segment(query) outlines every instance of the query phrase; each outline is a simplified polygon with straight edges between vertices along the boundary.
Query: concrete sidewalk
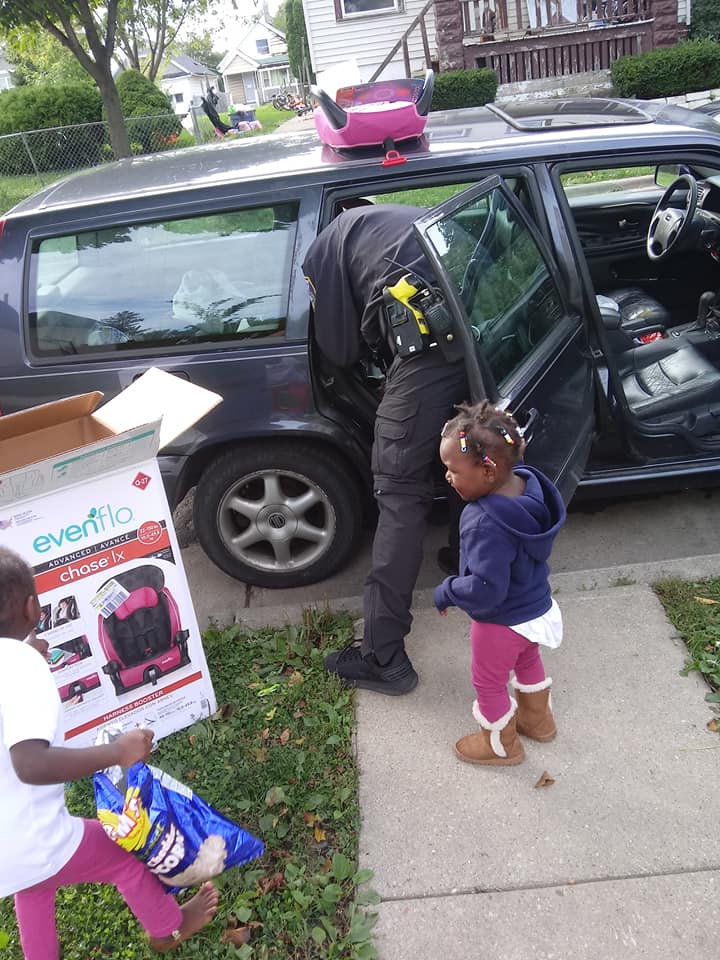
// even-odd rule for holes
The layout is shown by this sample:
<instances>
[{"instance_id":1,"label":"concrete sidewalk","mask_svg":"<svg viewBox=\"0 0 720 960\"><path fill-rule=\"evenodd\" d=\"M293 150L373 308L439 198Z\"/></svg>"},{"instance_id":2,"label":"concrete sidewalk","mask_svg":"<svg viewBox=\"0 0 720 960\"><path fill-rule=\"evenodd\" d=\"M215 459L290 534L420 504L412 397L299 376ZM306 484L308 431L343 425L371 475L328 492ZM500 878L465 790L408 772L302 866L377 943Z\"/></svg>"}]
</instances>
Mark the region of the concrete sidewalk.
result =
<instances>
[{"instance_id":1,"label":"concrete sidewalk","mask_svg":"<svg viewBox=\"0 0 720 960\"><path fill-rule=\"evenodd\" d=\"M559 736L550 745L525 741L527 759L521 766L496 769L475 767L456 760L452 747L459 736L474 731L467 619L454 609L446 619L427 608L419 609L407 647L422 681L406 698L388 698L363 691L358 694L357 748L360 767L361 866L374 870L373 886L381 896L376 939L381 960L631 960L716 960L720 935L720 836L716 816L720 778L720 738L705 729L711 714L703 698L707 688L697 677L679 677L685 650L648 586L634 586L556 594L565 618L565 643L544 657L552 685ZM548 787L534 787L544 770L556 781Z\"/></svg>"},{"instance_id":2,"label":"concrete sidewalk","mask_svg":"<svg viewBox=\"0 0 720 960\"><path fill-rule=\"evenodd\" d=\"M373 886L382 898L375 935L380 960L645 960L716 960L720 938L720 831L716 823L720 778L720 738L705 729L712 714L703 699L708 687L696 676L680 677L686 651L648 584L666 575L692 579L715 576L720 568L720 554L555 573L550 580L566 621L563 647L543 656L551 677L559 737L549 745L525 741L527 759L521 766L495 769L465 765L454 756L454 741L473 730L468 620L456 609L442 619L431 605L430 583L439 579L431 562L415 595L414 623L407 647L421 679L417 690L404 698L389 698L363 691L357 693L357 750L360 769L360 866L374 870ZM276 603L251 603L242 586L218 571L211 577L197 547L183 551L201 620L237 618L250 627L298 621L304 604L328 602L334 609L361 610L361 597L349 595L363 582L354 568L313 590L276 592ZM548 787L534 788L544 770L556 781Z\"/></svg>"}]
</instances>

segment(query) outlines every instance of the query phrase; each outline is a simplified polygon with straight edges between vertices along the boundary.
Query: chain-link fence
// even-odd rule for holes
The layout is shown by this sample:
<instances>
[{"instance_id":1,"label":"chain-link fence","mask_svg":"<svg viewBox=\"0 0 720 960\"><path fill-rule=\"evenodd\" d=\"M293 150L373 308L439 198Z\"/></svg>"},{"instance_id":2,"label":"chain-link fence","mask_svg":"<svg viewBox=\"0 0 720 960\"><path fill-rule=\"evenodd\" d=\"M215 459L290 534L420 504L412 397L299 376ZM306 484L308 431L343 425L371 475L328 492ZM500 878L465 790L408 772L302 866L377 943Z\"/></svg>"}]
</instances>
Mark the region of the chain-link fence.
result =
<instances>
[{"instance_id":1,"label":"chain-link fence","mask_svg":"<svg viewBox=\"0 0 720 960\"><path fill-rule=\"evenodd\" d=\"M43 129L0 136L0 214L24 196L73 171L106 163L114 159L107 122L97 122L77 125ZM170 114L125 119L132 153L138 155L159 152L204 141L205 136L191 134L184 130L181 117Z\"/></svg>"}]
</instances>

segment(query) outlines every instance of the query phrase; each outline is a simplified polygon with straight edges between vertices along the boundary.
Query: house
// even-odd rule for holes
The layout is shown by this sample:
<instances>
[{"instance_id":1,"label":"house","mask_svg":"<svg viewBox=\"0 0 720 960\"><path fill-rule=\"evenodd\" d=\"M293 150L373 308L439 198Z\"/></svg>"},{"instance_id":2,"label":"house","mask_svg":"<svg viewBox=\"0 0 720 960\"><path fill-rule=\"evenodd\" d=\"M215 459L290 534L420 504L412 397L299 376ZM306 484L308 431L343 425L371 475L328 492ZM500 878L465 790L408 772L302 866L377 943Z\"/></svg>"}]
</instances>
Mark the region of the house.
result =
<instances>
[{"instance_id":1,"label":"house","mask_svg":"<svg viewBox=\"0 0 720 960\"><path fill-rule=\"evenodd\" d=\"M317 75L343 62L352 61L357 65L361 81L366 82L372 79L395 43L399 41L420 14L424 12L425 39L420 28L410 33L407 40L407 62L401 46L382 72L383 79L408 76L407 66L409 61L410 73L418 73L438 58L432 2L425 0L323 0L302 0L313 72Z\"/></svg>"},{"instance_id":2,"label":"house","mask_svg":"<svg viewBox=\"0 0 720 960\"><path fill-rule=\"evenodd\" d=\"M303 0L313 70L318 74L344 60L355 59L363 81L416 74L431 65L442 70L488 67L496 71L500 85L606 71L616 58L672 44L687 35L692 0L433 0L332 0Z\"/></svg>"},{"instance_id":3,"label":"house","mask_svg":"<svg viewBox=\"0 0 720 960\"><path fill-rule=\"evenodd\" d=\"M222 75L226 93L233 104L260 104L270 101L274 95L283 88L289 87L297 90L298 86L290 72L285 34L262 18L250 25L235 47L229 51L218 65L218 70Z\"/></svg>"},{"instance_id":4,"label":"house","mask_svg":"<svg viewBox=\"0 0 720 960\"><path fill-rule=\"evenodd\" d=\"M219 72L200 63L189 56L181 53L173 56L163 73L160 82L161 89L167 94L171 101L175 113L185 114L193 103L198 103L200 98L206 96L210 87L217 87Z\"/></svg>"},{"instance_id":5,"label":"house","mask_svg":"<svg viewBox=\"0 0 720 960\"><path fill-rule=\"evenodd\" d=\"M14 86L12 79L12 70L11 66L5 58L1 46L0 49L0 90L9 89Z\"/></svg>"}]
</instances>

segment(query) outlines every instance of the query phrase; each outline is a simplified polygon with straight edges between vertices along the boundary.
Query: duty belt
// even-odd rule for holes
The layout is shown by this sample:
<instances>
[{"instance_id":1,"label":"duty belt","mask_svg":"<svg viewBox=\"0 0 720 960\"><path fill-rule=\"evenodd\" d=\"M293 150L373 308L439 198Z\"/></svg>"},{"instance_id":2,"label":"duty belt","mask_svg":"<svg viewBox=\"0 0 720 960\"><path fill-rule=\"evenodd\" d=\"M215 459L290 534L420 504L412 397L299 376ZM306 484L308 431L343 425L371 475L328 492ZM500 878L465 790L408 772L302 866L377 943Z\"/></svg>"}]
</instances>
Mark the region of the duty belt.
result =
<instances>
[{"instance_id":1,"label":"duty belt","mask_svg":"<svg viewBox=\"0 0 720 960\"><path fill-rule=\"evenodd\" d=\"M462 341L455 334L451 317L441 292L427 284L415 274L407 273L395 285L383 287L383 298L389 338L393 352L402 357L410 357L435 347L440 350L446 360L453 362L460 359L463 353Z\"/></svg>"}]
</instances>

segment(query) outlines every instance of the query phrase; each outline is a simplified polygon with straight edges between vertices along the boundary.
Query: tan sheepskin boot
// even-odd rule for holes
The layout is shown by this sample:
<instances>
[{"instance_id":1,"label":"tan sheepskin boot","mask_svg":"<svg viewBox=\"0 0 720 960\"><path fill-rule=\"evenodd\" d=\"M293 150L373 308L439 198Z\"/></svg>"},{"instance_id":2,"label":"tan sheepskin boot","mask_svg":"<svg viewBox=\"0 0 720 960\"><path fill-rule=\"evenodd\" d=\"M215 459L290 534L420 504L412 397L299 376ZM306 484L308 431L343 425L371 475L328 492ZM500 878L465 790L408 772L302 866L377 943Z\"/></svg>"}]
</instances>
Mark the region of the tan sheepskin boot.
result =
<instances>
[{"instance_id":1,"label":"tan sheepskin boot","mask_svg":"<svg viewBox=\"0 0 720 960\"><path fill-rule=\"evenodd\" d=\"M512 678L511 684L516 693L518 706L517 713L517 733L540 742L548 742L555 738L557 731L551 708L550 688L553 680L547 676L544 681L532 685L519 683L516 678Z\"/></svg>"},{"instance_id":2,"label":"tan sheepskin boot","mask_svg":"<svg viewBox=\"0 0 720 960\"><path fill-rule=\"evenodd\" d=\"M525 759L524 749L516 731L516 717L517 703L511 696L511 706L507 714L493 722L488 721L480 711L477 701L473 703L473 714L480 726L480 731L461 738L455 745L456 754L462 760L469 763L484 765L517 765Z\"/></svg>"}]
</instances>

